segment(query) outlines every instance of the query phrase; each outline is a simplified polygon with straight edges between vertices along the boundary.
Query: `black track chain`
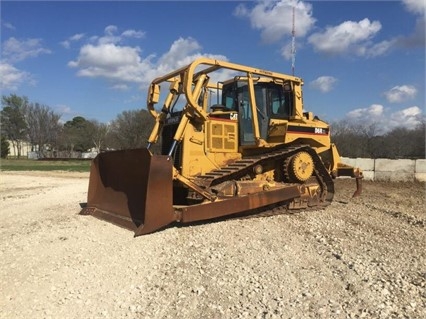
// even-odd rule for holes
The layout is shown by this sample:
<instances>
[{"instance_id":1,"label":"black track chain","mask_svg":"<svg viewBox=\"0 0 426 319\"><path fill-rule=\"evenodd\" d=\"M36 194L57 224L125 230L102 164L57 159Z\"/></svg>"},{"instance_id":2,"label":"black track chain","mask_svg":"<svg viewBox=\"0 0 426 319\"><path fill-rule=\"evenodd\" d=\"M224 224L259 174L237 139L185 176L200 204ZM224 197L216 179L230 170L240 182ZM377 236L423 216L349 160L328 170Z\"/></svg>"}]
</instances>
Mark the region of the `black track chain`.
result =
<instances>
[{"instance_id":1,"label":"black track chain","mask_svg":"<svg viewBox=\"0 0 426 319\"><path fill-rule=\"evenodd\" d=\"M314 172L322 188L322 196L324 200L324 205L330 204L334 195L334 182L316 151L308 145L300 145L302 146L280 147L282 148L269 149L270 152L243 158L232 163L222 168L214 170L204 175L198 176L194 179L195 183L206 189L226 181L233 180L240 180L253 172L253 168L257 165L263 165L271 161L283 161L301 151L304 151L310 154L314 161Z\"/></svg>"}]
</instances>

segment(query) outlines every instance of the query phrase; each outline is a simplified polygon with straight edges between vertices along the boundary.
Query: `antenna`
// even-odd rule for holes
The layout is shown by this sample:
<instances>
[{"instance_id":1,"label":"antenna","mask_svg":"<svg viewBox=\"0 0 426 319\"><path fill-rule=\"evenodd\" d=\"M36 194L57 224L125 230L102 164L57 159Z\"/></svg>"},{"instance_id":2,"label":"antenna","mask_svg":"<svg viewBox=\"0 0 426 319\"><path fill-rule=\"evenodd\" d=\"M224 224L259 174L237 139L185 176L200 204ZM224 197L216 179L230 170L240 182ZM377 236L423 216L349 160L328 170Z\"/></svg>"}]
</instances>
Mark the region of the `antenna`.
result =
<instances>
[{"instance_id":1,"label":"antenna","mask_svg":"<svg viewBox=\"0 0 426 319\"><path fill-rule=\"evenodd\" d=\"M292 74L294 77L295 69L295 57L296 53L295 42L295 8L293 5L292 18L292 44L291 48L292 60Z\"/></svg>"}]
</instances>

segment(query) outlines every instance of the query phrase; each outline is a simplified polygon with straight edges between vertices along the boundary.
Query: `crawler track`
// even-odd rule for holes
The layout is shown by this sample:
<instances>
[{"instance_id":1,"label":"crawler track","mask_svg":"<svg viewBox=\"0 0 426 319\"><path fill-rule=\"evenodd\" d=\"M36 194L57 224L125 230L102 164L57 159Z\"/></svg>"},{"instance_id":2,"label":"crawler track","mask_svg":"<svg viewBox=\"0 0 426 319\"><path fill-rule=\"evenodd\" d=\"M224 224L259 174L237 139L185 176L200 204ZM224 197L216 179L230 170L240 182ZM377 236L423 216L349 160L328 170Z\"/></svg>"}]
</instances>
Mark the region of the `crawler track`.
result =
<instances>
[{"instance_id":1,"label":"crawler track","mask_svg":"<svg viewBox=\"0 0 426 319\"><path fill-rule=\"evenodd\" d=\"M314 174L321 188L321 207L329 205L332 201L334 194L334 183L331 177L318 154L309 145L301 145L303 146L282 147L268 150L268 153L263 153L253 156L246 157L220 169L214 170L204 175L199 176L193 181L197 184L206 189L210 188L223 182L233 180L241 180L251 175L255 166L258 165L266 166L272 162L277 163L284 163L286 159L287 159L302 151L309 153L311 155L314 162Z\"/></svg>"}]
</instances>

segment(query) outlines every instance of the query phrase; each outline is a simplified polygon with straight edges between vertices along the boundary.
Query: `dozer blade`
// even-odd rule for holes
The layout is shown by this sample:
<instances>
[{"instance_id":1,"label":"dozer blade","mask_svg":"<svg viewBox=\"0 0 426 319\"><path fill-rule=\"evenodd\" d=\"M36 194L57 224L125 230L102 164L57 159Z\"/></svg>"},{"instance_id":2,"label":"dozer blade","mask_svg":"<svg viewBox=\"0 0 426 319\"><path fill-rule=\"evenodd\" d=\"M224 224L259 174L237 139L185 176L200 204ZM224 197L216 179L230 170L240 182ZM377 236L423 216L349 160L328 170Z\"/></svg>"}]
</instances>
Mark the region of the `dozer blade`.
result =
<instances>
[{"instance_id":1,"label":"dozer blade","mask_svg":"<svg viewBox=\"0 0 426 319\"><path fill-rule=\"evenodd\" d=\"M172 162L167 156L153 155L146 149L131 149L133 150L114 151L99 154L92 162L90 174L87 204L79 214L86 215L91 215L134 231L136 236L146 234L162 228L175 221L173 201Z\"/></svg>"}]
</instances>

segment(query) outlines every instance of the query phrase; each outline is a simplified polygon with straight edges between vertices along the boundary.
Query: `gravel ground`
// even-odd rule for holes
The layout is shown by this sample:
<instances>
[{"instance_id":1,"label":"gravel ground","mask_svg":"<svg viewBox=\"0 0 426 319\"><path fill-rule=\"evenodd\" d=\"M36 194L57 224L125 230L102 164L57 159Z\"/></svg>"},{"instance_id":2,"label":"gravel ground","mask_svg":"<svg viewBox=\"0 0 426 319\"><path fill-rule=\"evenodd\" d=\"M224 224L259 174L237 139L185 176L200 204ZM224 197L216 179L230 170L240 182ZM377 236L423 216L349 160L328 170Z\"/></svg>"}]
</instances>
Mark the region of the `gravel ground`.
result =
<instances>
[{"instance_id":1,"label":"gravel ground","mask_svg":"<svg viewBox=\"0 0 426 319\"><path fill-rule=\"evenodd\" d=\"M172 227L150 235L134 238L131 232L92 217L78 215L80 202L85 202L88 180L87 173L58 173L0 172L0 260L0 317L9 318L426 318L426 240L425 185L416 183L382 183L364 182L364 193L361 198L351 199L356 182L348 180L337 180L335 202L325 210L258 218L231 220L180 227Z\"/></svg>"}]
</instances>

